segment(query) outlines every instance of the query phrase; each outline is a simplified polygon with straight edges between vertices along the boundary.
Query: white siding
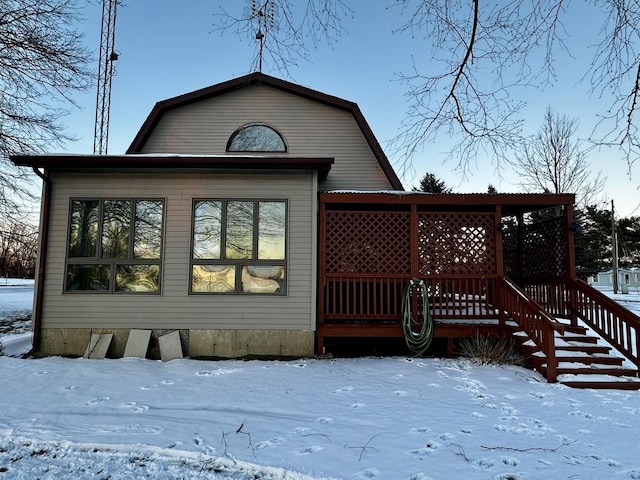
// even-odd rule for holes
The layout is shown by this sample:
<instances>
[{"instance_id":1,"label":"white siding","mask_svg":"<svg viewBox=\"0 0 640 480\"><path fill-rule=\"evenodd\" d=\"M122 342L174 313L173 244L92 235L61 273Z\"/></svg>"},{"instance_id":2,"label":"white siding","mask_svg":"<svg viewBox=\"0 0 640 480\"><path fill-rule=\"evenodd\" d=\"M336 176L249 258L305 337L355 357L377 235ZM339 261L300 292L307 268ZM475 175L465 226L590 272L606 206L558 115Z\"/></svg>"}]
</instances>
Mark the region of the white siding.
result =
<instances>
[{"instance_id":1,"label":"white siding","mask_svg":"<svg viewBox=\"0 0 640 480\"><path fill-rule=\"evenodd\" d=\"M268 124L280 132L288 147L288 156L334 157L335 162L327 180L319 185L319 190L347 189L370 190L391 189L390 185L351 113L266 86L253 86L166 112L144 147L144 153L224 154L228 139L236 129L248 123L258 122Z\"/></svg>"},{"instance_id":2,"label":"white siding","mask_svg":"<svg viewBox=\"0 0 640 480\"><path fill-rule=\"evenodd\" d=\"M313 173L281 174L158 174L148 175L104 173L100 174L52 174L53 185L44 297L43 328L135 328L234 329L298 329L315 330L315 298L311 291L315 288L315 260L313 252L316 196ZM289 204L288 243L288 292L286 296L248 295L188 295L192 198L288 199ZM165 198L165 236L161 295L104 294L88 293L63 293L69 206L71 197L124 198Z\"/></svg>"}]
</instances>

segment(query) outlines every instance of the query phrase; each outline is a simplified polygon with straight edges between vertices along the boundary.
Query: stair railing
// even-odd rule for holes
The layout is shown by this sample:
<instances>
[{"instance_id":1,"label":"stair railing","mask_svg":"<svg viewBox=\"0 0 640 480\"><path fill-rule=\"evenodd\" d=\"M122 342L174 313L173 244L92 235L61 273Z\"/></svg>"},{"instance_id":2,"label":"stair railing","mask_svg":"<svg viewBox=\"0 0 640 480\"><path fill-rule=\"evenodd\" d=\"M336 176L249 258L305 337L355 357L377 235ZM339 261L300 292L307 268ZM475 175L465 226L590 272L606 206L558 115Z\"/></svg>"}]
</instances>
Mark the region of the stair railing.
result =
<instances>
[{"instance_id":1,"label":"stair railing","mask_svg":"<svg viewBox=\"0 0 640 480\"><path fill-rule=\"evenodd\" d=\"M566 283L569 289L568 304L568 309L594 331L635 365L636 375L640 375L640 318L601 292L579 280L572 280Z\"/></svg>"},{"instance_id":2,"label":"stair railing","mask_svg":"<svg viewBox=\"0 0 640 480\"><path fill-rule=\"evenodd\" d=\"M511 280L507 278L502 278L501 303L503 309L518 325L545 355L547 364L546 377L548 382L556 382L558 363L555 347L555 332L564 333L564 325L548 314L538 303L533 300Z\"/></svg>"}]
</instances>

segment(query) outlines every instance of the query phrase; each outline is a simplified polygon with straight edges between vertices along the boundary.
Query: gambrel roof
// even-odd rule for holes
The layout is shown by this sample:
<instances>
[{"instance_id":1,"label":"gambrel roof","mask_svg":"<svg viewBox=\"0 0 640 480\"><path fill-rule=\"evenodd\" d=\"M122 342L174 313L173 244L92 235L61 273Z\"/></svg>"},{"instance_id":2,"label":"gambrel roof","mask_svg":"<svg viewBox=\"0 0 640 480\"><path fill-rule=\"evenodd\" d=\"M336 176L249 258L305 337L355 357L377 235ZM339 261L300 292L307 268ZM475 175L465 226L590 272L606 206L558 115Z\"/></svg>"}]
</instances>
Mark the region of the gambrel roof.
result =
<instances>
[{"instance_id":1,"label":"gambrel roof","mask_svg":"<svg viewBox=\"0 0 640 480\"><path fill-rule=\"evenodd\" d=\"M251 86L263 85L335 108L348 112L352 115L361 132L393 189L403 190L403 186L376 138L356 103L352 102L289 82L262 73L256 72L244 76L161 101L157 102L133 140L126 153L131 154L138 154L142 152L146 143L165 112Z\"/></svg>"}]
</instances>

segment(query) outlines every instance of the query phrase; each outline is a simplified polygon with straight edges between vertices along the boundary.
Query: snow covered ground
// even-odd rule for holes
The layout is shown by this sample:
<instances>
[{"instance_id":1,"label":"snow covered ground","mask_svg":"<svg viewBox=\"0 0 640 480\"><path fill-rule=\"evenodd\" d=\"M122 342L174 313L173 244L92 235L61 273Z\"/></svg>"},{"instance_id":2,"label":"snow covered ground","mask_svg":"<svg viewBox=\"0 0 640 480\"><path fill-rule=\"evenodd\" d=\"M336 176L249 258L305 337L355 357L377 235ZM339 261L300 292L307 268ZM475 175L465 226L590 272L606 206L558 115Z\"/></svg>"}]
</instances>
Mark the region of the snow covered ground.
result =
<instances>
[{"instance_id":1,"label":"snow covered ground","mask_svg":"<svg viewBox=\"0 0 640 480\"><path fill-rule=\"evenodd\" d=\"M10 279L0 277L0 336L8 331L17 332L29 331L30 327L30 323L29 319L31 315L33 300L33 290L34 280Z\"/></svg>"},{"instance_id":2,"label":"snow covered ground","mask_svg":"<svg viewBox=\"0 0 640 480\"><path fill-rule=\"evenodd\" d=\"M0 479L291 479L400 479L404 480L475 479L640 479L640 392L579 390L545 382L537 373L517 366L481 367L460 359L376 358L280 361L197 361L188 359L166 362L134 359L100 360L53 358L25 360L10 356L0 357ZM29 334L3 337L7 353L15 355L28 348ZM0 285L0 311L22 294ZM640 314L640 295L631 292L618 300ZM31 299L27 302L17 309L31 309Z\"/></svg>"}]
</instances>

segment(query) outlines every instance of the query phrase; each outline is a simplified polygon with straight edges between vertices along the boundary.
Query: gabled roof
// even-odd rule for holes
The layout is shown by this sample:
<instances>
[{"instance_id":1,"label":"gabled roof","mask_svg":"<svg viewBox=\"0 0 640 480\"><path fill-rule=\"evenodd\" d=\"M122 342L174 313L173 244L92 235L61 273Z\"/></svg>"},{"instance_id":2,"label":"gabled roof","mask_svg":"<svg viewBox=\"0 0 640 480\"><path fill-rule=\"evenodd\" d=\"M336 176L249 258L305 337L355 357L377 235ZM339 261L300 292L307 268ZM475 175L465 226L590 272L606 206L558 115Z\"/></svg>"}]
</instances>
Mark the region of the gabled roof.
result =
<instances>
[{"instance_id":1,"label":"gabled roof","mask_svg":"<svg viewBox=\"0 0 640 480\"><path fill-rule=\"evenodd\" d=\"M351 113L393 189L403 190L403 187L389 161L356 103L326 94L261 73L256 72L241 77L158 102L154 107L133 140L126 153L131 154L141 153L148 139L165 112L250 86L264 85Z\"/></svg>"}]
</instances>

